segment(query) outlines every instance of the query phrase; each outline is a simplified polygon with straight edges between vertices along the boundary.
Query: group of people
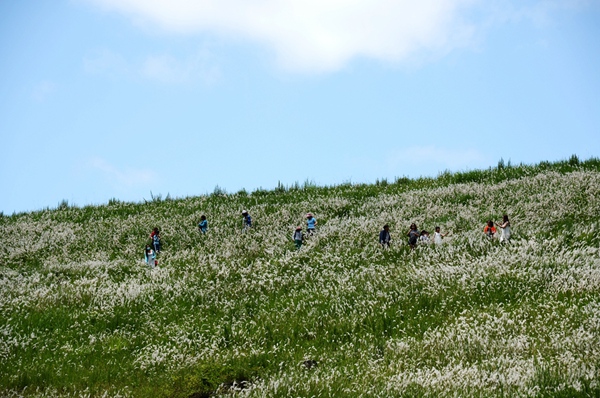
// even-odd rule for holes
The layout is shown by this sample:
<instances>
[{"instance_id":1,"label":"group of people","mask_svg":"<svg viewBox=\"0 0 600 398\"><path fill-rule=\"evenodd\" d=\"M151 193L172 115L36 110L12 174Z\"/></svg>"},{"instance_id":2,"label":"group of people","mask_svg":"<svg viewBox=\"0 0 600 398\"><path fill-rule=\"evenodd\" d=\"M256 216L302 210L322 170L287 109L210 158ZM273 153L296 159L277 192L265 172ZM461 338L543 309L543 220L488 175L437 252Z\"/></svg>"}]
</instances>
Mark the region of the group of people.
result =
<instances>
[{"instance_id":1,"label":"group of people","mask_svg":"<svg viewBox=\"0 0 600 398\"><path fill-rule=\"evenodd\" d=\"M409 247L413 249L420 243L430 243L441 244L448 233L441 233L440 227L436 226L432 239L429 232L425 230L419 230L416 224L412 223L407 234ZM500 242L510 242L511 231L509 218L505 213L501 224L495 223L491 220L488 220L483 231L485 236L490 239L494 239L498 231L496 227L500 228ZM154 228L150 235L150 243L145 246L145 262L152 268L158 264L157 257L161 249L160 232L158 228ZM389 224L385 224L379 234L379 244L385 248L390 246L391 238ZM306 215L306 235L312 235L316 232L317 221L313 214L309 212ZM305 238L302 226L297 226L292 236L294 242L297 250L301 248ZM252 226L252 219L247 210L242 210L242 231L246 233ZM206 216L202 215L198 224L199 233L206 234L208 230L208 221Z\"/></svg>"},{"instance_id":2,"label":"group of people","mask_svg":"<svg viewBox=\"0 0 600 398\"><path fill-rule=\"evenodd\" d=\"M313 235L316 230L317 221L313 214L309 212L310 213L306 213L307 235ZM297 251L300 249L304 241L305 236L302 230L303 230L302 226L297 226L293 235L293 239L295 243Z\"/></svg>"},{"instance_id":3,"label":"group of people","mask_svg":"<svg viewBox=\"0 0 600 398\"><path fill-rule=\"evenodd\" d=\"M242 212L243 220L243 230L244 232L251 228L252 224L252 219L247 210L243 210ZM203 234L206 234L208 230L208 221L206 216L205 215L201 215L200 220L198 224L198 231Z\"/></svg>"},{"instance_id":4,"label":"group of people","mask_svg":"<svg viewBox=\"0 0 600 398\"><path fill-rule=\"evenodd\" d=\"M416 224L412 223L409 230L407 234L409 244L412 250L416 247L419 242L424 243L431 243L430 235L428 231L424 230L419 231ZM389 225L386 224L380 232L379 237L379 242L384 248L390 246L391 239L391 235L389 231ZM448 235L448 233L441 233L440 227L436 225L433 240L434 244L441 244L444 237Z\"/></svg>"},{"instance_id":5,"label":"group of people","mask_svg":"<svg viewBox=\"0 0 600 398\"><path fill-rule=\"evenodd\" d=\"M307 234L310 235L314 234L316 229L317 221L313 214L309 212L306 214ZM299 226L295 230L292 237L295 243L297 249L300 249L304 241L305 236L302 231L303 227ZM247 232L252 226L252 218L247 210L242 210L242 232ZM208 231L208 222L206 216L202 214L198 227L199 231L204 234Z\"/></svg>"},{"instance_id":6,"label":"group of people","mask_svg":"<svg viewBox=\"0 0 600 398\"><path fill-rule=\"evenodd\" d=\"M488 220L484 229L484 233L490 240L495 238L497 231L496 225L500 230L500 242L506 242L510 243L511 230L508 215L505 214L503 217L503 220L501 224L496 223L491 220Z\"/></svg>"},{"instance_id":7,"label":"group of people","mask_svg":"<svg viewBox=\"0 0 600 398\"><path fill-rule=\"evenodd\" d=\"M144 251L144 256L146 264L151 268L154 268L158 263L157 257L161 250L160 232L158 228L154 228L150 235L150 242L146 244ZM309 212L306 215L307 235L313 235L316 229L317 221L313 214ZM304 241L305 237L301 226L298 226L293 235L293 239L297 249L300 249ZM242 232L247 232L252 226L252 218L247 210L242 210ZM198 231L203 234L206 234L208 230L208 221L206 215L201 215L200 220L198 223Z\"/></svg>"},{"instance_id":8,"label":"group of people","mask_svg":"<svg viewBox=\"0 0 600 398\"><path fill-rule=\"evenodd\" d=\"M441 233L440 227L436 225L433 239L430 239L430 235L428 231L424 230L419 231L416 224L412 223L407 234L409 246L413 249L417 246L418 243L428 243L432 242L436 244L441 244L448 233ZM502 224L495 223L491 220L488 220L483 231L485 236L489 239L494 239L497 233L497 227L501 230L499 242L505 242L510 243L511 230L508 215L504 214ZM384 248L390 246L391 236L389 229L389 225L385 224L380 232L379 237L379 242Z\"/></svg>"}]
</instances>

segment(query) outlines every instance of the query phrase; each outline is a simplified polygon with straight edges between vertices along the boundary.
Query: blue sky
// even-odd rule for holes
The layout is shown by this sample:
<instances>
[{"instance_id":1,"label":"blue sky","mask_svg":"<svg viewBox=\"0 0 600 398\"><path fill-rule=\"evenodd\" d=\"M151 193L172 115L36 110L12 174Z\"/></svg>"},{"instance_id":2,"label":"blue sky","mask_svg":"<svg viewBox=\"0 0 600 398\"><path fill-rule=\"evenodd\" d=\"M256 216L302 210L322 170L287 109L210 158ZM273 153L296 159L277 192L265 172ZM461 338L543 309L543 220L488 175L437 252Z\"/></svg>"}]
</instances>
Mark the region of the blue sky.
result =
<instances>
[{"instance_id":1,"label":"blue sky","mask_svg":"<svg viewBox=\"0 0 600 398\"><path fill-rule=\"evenodd\" d=\"M600 1L594 0L425 0L418 2L399 0L303 0L221 0L64 0L51 1L0 1L0 134L2 145L0 210L5 214L56 207L62 200L79 205L106 203L111 198L138 202L156 195L182 197L211 193L217 185L230 192L312 181L325 185L352 182L373 182L379 178L434 176L445 170L458 171L495 166L501 158L514 164L565 159L576 153L581 159L600 156Z\"/></svg>"}]
</instances>

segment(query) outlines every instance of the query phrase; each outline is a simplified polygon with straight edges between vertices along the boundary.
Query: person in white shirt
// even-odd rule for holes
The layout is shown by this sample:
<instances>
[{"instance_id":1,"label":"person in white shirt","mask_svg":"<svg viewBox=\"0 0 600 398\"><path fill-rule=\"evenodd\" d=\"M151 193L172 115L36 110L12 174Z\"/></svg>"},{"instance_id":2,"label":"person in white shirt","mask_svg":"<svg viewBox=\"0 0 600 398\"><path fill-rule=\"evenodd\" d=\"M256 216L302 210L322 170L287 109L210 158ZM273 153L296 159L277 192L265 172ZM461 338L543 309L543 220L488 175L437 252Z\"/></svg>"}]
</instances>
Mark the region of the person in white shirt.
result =
<instances>
[{"instance_id":1,"label":"person in white shirt","mask_svg":"<svg viewBox=\"0 0 600 398\"><path fill-rule=\"evenodd\" d=\"M502 224L496 224L501 230L500 242L506 242L510 243L511 230L508 215L504 214Z\"/></svg>"},{"instance_id":2,"label":"person in white shirt","mask_svg":"<svg viewBox=\"0 0 600 398\"><path fill-rule=\"evenodd\" d=\"M436 226L433 240L435 244L439 244L443 243L443 238L448 235L448 233L442 234L440 231L440 227L438 226Z\"/></svg>"}]
</instances>

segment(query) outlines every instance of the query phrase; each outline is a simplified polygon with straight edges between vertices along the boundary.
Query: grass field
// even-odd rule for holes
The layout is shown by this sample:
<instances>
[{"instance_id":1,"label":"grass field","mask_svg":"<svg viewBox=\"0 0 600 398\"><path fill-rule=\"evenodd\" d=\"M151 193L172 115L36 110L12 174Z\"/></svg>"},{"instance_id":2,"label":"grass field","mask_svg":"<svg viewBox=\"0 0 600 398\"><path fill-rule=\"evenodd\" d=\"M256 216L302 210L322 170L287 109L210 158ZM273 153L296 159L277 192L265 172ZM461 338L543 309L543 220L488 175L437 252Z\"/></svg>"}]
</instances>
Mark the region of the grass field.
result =
<instances>
[{"instance_id":1,"label":"grass field","mask_svg":"<svg viewBox=\"0 0 600 398\"><path fill-rule=\"evenodd\" d=\"M436 178L383 180L371 185L344 184L328 188L308 184L229 194L216 189L213 195L180 199L155 199L146 203L125 203L112 199L108 205L79 207L63 203L56 209L0 216L0 396L71 397L207 397L211 396L270 397L518 396L545 397L600 396L600 159L581 161L574 156L567 161L516 166L499 165L494 169L441 174ZM443 245L421 245L412 251L404 238L412 221L431 232L436 225L449 234ZM504 212L510 215L513 233L511 245L485 239L481 231L487 218L500 221ZM143 248L153 227L161 229L163 248L157 268L150 270L143 261ZM297 252L291 239L295 225L303 225L308 210L318 219L318 232ZM389 223L393 244L385 251L377 243L378 232ZM241 209L248 209L256 225L246 233L242 233ZM196 227L202 213L209 219L209 232L202 236Z\"/></svg>"}]
</instances>

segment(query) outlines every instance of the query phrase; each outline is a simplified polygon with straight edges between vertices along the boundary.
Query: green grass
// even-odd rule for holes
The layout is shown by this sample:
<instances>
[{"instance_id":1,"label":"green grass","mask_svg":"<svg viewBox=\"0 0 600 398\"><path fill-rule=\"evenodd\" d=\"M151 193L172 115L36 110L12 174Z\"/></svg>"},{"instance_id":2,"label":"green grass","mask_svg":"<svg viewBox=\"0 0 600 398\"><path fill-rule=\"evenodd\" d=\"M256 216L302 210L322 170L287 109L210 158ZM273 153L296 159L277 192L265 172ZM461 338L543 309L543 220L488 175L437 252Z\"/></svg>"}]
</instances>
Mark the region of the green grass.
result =
<instances>
[{"instance_id":1,"label":"green grass","mask_svg":"<svg viewBox=\"0 0 600 398\"><path fill-rule=\"evenodd\" d=\"M514 166L500 163L498 168L441 174L436 178L381 180L372 185L347 183L323 188L309 182L267 190L229 194L217 187L211 195L178 199L155 197L145 203L124 203L115 199L103 206L74 207L63 201L57 209L0 216L0 258L0 396L111 396L204 397L218 395L299 397L322 396L600 396L600 273L597 260L599 253L600 160L572 158L566 161ZM411 221L431 231L437 224L450 234L444 246L422 245L412 251L403 238ZM491 243L481 236L482 225L489 217L498 221L505 212L510 215L514 232L512 244ZM160 227L164 245L157 269L149 271L140 259L151 228ZM307 210L318 218L318 232L297 252L290 237L296 225L303 225ZM384 223L391 225L393 242L389 251L377 246L377 234ZM256 227L242 235L240 210L249 209ZM209 218L209 234L199 235L196 225L202 213ZM304 366L306 360L316 361L317 366Z\"/></svg>"}]
</instances>

